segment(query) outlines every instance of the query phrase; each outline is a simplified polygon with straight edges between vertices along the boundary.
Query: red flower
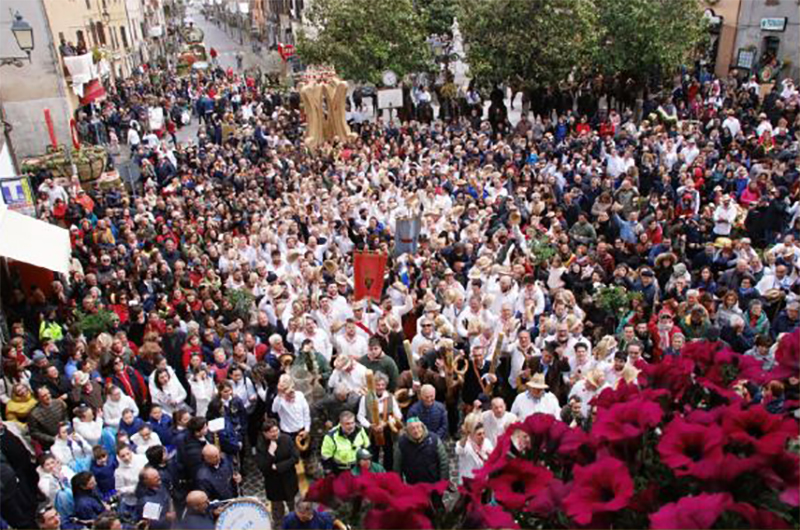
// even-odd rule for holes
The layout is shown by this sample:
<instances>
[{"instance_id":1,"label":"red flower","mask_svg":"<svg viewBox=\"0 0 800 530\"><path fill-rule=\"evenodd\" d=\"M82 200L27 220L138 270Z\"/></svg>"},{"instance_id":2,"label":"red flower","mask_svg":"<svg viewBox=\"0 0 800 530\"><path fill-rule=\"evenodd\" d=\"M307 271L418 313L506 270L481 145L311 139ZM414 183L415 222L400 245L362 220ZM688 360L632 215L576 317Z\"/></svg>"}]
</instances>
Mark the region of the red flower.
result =
<instances>
[{"instance_id":1,"label":"red flower","mask_svg":"<svg viewBox=\"0 0 800 530\"><path fill-rule=\"evenodd\" d=\"M548 518L552 516L561 508L562 502L569 492L571 488L571 484L567 484L557 479L553 479L548 484L546 488L540 492L532 499L528 503L526 510L527 511L543 518Z\"/></svg>"},{"instance_id":2,"label":"red flower","mask_svg":"<svg viewBox=\"0 0 800 530\"><path fill-rule=\"evenodd\" d=\"M796 420L769 413L764 407L759 405L744 409L740 406L730 406L727 413L723 418L722 425L725 432L734 442L745 446L752 446L760 455L776 455L783 451L787 440L791 437L797 435L798 429Z\"/></svg>"},{"instance_id":3,"label":"red flower","mask_svg":"<svg viewBox=\"0 0 800 530\"><path fill-rule=\"evenodd\" d=\"M679 417L667 425L657 448L663 463L673 469L678 476L689 475L702 479L706 479L713 475L722 461L724 440L722 431L717 425L707 426L688 423Z\"/></svg>"},{"instance_id":4,"label":"red flower","mask_svg":"<svg viewBox=\"0 0 800 530\"><path fill-rule=\"evenodd\" d=\"M684 497L677 502L664 505L659 511L650 516L651 527L653 530L706 529L710 528L725 510L733 504L732 497L726 493L704 494L694 497Z\"/></svg>"},{"instance_id":5,"label":"red flower","mask_svg":"<svg viewBox=\"0 0 800 530\"><path fill-rule=\"evenodd\" d=\"M800 326L792 332L783 336L780 341L776 353L776 358L777 364L769 374L774 379L787 379L791 377L800 377Z\"/></svg>"},{"instance_id":6,"label":"red flower","mask_svg":"<svg viewBox=\"0 0 800 530\"><path fill-rule=\"evenodd\" d=\"M501 507L497 506L477 504L472 506L470 513L470 518L474 523L471 527L478 528L518 529L519 526L511 515Z\"/></svg>"},{"instance_id":7,"label":"red flower","mask_svg":"<svg viewBox=\"0 0 800 530\"><path fill-rule=\"evenodd\" d=\"M784 451L779 454L767 458L766 461L759 466L758 471L765 480L767 486L777 491L781 491L781 501L792 506L796 506L800 505L800 457L792 452Z\"/></svg>"},{"instance_id":8,"label":"red flower","mask_svg":"<svg viewBox=\"0 0 800 530\"><path fill-rule=\"evenodd\" d=\"M544 489L553 478L552 471L526 460L515 458L506 460L505 465L492 475L487 481L487 485L494 493L496 500L505 507L513 510L522 509L528 500Z\"/></svg>"},{"instance_id":9,"label":"red flower","mask_svg":"<svg viewBox=\"0 0 800 530\"><path fill-rule=\"evenodd\" d=\"M367 529L397 530L406 529L429 529L433 528L432 522L424 513L417 511L373 508L366 513L363 520L363 527Z\"/></svg>"},{"instance_id":10,"label":"red flower","mask_svg":"<svg viewBox=\"0 0 800 530\"><path fill-rule=\"evenodd\" d=\"M671 356L661 360L659 363L647 364L643 364L639 376L639 383L651 389L657 389L665 393L669 393L674 401L679 401L685 392L692 384L692 379L691 377L695 364L691 359L682 356L676 357Z\"/></svg>"},{"instance_id":11,"label":"red flower","mask_svg":"<svg viewBox=\"0 0 800 530\"><path fill-rule=\"evenodd\" d=\"M571 491L564 500L564 508L567 514L579 525L588 525L594 517L621 510L627 507L634 493L634 485L627 468L622 462L613 458L606 457L588 466L575 466L574 479Z\"/></svg>"},{"instance_id":12,"label":"red flower","mask_svg":"<svg viewBox=\"0 0 800 530\"><path fill-rule=\"evenodd\" d=\"M412 510L424 510L430 506L431 493L436 491L441 495L447 486L446 481L435 484L427 484L423 483L412 485L405 484L399 474L392 472L376 474L365 474L356 479L358 485L354 486L363 498L369 501L379 508L387 508L399 511Z\"/></svg>"},{"instance_id":13,"label":"red flower","mask_svg":"<svg viewBox=\"0 0 800 530\"><path fill-rule=\"evenodd\" d=\"M743 517L749 524L751 528L786 529L791 527L785 520L768 510L762 509L758 509L747 503L735 503L730 509Z\"/></svg>"},{"instance_id":14,"label":"red flower","mask_svg":"<svg viewBox=\"0 0 800 530\"><path fill-rule=\"evenodd\" d=\"M607 409L600 409L595 423L592 429L592 434L602 441L616 443L630 441L640 438L646 431L658 425L662 418L663 412L660 405L651 401L638 400L615 404Z\"/></svg>"},{"instance_id":15,"label":"red flower","mask_svg":"<svg viewBox=\"0 0 800 530\"><path fill-rule=\"evenodd\" d=\"M595 405L599 408L608 408L615 404L641 399L645 399L651 401L655 401L669 393L665 390L647 389L642 389L637 385L620 380L619 384L615 388L607 387L599 394L594 397L591 403ZM657 363L660 365L664 363Z\"/></svg>"}]
</instances>

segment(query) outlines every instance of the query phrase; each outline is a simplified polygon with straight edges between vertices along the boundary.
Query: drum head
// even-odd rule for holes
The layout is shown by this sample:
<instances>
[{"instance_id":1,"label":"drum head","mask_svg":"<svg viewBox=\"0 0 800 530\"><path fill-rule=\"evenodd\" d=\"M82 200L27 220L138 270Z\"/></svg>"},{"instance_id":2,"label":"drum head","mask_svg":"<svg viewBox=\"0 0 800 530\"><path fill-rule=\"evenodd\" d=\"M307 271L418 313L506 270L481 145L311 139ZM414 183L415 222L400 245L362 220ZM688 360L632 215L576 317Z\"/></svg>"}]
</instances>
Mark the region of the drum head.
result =
<instances>
[{"instance_id":1,"label":"drum head","mask_svg":"<svg viewBox=\"0 0 800 530\"><path fill-rule=\"evenodd\" d=\"M215 530L271 530L271 520L270 515L265 505L254 499L243 499L231 502L221 513L215 525Z\"/></svg>"}]
</instances>

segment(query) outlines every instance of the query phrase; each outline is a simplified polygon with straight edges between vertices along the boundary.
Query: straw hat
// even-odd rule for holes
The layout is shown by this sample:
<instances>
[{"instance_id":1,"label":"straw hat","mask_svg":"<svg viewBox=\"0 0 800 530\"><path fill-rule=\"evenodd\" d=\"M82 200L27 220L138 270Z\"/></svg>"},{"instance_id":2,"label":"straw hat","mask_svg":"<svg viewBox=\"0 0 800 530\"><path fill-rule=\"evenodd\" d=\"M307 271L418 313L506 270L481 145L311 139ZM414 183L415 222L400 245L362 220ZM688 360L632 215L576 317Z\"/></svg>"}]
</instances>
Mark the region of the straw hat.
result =
<instances>
[{"instance_id":1,"label":"straw hat","mask_svg":"<svg viewBox=\"0 0 800 530\"><path fill-rule=\"evenodd\" d=\"M545 390L550 387L545 383L545 375L542 373L535 373L532 377L526 384L527 388L532 389L536 389Z\"/></svg>"},{"instance_id":2,"label":"straw hat","mask_svg":"<svg viewBox=\"0 0 800 530\"><path fill-rule=\"evenodd\" d=\"M338 267L337 263L333 260L325 260L323 264L323 266L324 270L328 272L329 274L334 275L338 272Z\"/></svg>"},{"instance_id":3,"label":"straw hat","mask_svg":"<svg viewBox=\"0 0 800 530\"><path fill-rule=\"evenodd\" d=\"M480 268L476 266L473 266L470 270L467 276L469 280L474 280L481 279L482 275Z\"/></svg>"},{"instance_id":4,"label":"straw hat","mask_svg":"<svg viewBox=\"0 0 800 530\"><path fill-rule=\"evenodd\" d=\"M73 384L77 387L81 387L85 385L89 382L90 378L89 374L79 370L74 373L73 378Z\"/></svg>"},{"instance_id":5,"label":"straw hat","mask_svg":"<svg viewBox=\"0 0 800 530\"><path fill-rule=\"evenodd\" d=\"M302 254L299 250L295 249L291 249L293 250L290 250L287 256L287 261L289 264L293 264L295 262L300 258Z\"/></svg>"},{"instance_id":6,"label":"straw hat","mask_svg":"<svg viewBox=\"0 0 800 530\"><path fill-rule=\"evenodd\" d=\"M440 310L441 306L434 301L432 300L426 303L424 307L424 312L436 312Z\"/></svg>"}]
</instances>

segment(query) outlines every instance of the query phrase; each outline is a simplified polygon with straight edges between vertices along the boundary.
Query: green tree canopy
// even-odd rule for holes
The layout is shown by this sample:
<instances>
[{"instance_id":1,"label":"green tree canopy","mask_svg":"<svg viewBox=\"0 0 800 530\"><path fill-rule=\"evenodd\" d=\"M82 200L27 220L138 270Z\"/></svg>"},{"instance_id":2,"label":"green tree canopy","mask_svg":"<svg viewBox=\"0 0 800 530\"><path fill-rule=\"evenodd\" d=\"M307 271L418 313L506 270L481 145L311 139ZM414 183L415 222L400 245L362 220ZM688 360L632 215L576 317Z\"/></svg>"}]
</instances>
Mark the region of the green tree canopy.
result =
<instances>
[{"instance_id":1,"label":"green tree canopy","mask_svg":"<svg viewBox=\"0 0 800 530\"><path fill-rule=\"evenodd\" d=\"M298 40L298 54L305 64L326 64L334 66L341 77L359 82L380 84L382 72L392 69L400 78L410 73L430 70L432 65L423 17L415 9L412 0L314 0L308 11L309 22L313 29L300 32Z\"/></svg>"},{"instance_id":2,"label":"green tree canopy","mask_svg":"<svg viewBox=\"0 0 800 530\"><path fill-rule=\"evenodd\" d=\"M601 45L597 50L595 62L598 71L609 75L620 74L642 84L650 76L657 73L669 74L688 61L705 34L705 26L701 4L696 0L594 0L598 8L601 37Z\"/></svg>"},{"instance_id":3,"label":"green tree canopy","mask_svg":"<svg viewBox=\"0 0 800 530\"><path fill-rule=\"evenodd\" d=\"M507 83L517 88L531 88L539 86L551 86L565 80L572 74L582 76L591 63L598 40L597 17L596 8L591 0L462 0L459 19L471 74L484 84Z\"/></svg>"}]
</instances>

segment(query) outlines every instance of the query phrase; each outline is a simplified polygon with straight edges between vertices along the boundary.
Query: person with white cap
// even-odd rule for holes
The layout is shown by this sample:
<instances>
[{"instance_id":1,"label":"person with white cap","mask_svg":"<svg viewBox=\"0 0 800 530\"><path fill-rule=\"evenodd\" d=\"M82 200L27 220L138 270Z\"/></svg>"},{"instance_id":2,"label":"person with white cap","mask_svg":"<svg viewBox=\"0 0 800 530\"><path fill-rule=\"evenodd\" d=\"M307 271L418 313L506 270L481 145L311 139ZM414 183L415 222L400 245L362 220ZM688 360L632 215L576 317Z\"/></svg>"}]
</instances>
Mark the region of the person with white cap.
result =
<instances>
[{"instance_id":1,"label":"person with white cap","mask_svg":"<svg viewBox=\"0 0 800 530\"><path fill-rule=\"evenodd\" d=\"M559 420L561 407L558 400L555 395L547 391L549 387L545 382L545 374L536 372L526 384L527 390L516 397L511 409L511 413L515 415L522 421L532 414L538 413L549 414Z\"/></svg>"},{"instance_id":2,"label":"person with white cap","mask_svg":"<svg viewBox=\"0 0 800 530\"><path fill-rule=\"evenodd\" d=\"M363 365L357 362L350 355L339 355L334 362L334 369L328 383L328 387L332 389L337 387L337 385L342 384L347 387L349 391L361 394L365 391L367 384L366 378L367 370Z\"/></svg>"}]
</instances>

